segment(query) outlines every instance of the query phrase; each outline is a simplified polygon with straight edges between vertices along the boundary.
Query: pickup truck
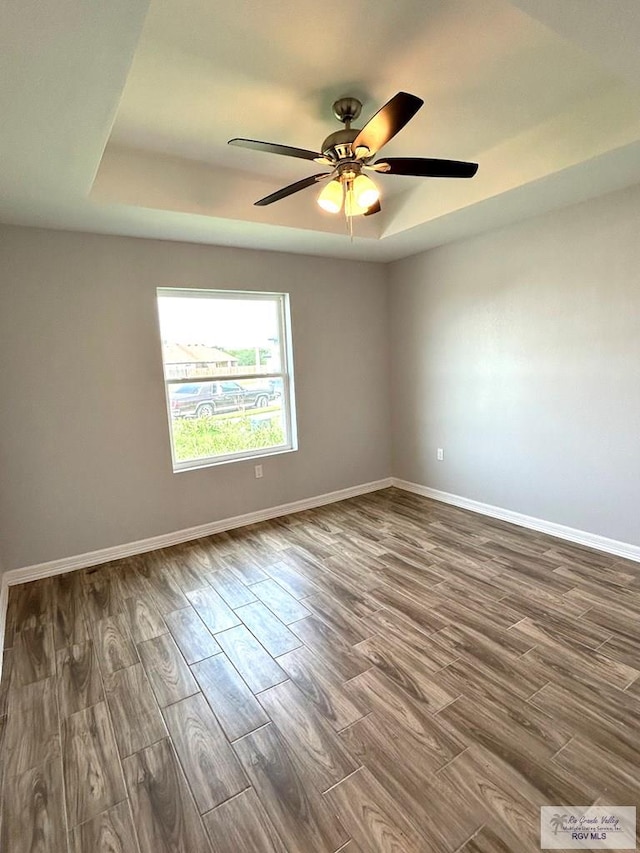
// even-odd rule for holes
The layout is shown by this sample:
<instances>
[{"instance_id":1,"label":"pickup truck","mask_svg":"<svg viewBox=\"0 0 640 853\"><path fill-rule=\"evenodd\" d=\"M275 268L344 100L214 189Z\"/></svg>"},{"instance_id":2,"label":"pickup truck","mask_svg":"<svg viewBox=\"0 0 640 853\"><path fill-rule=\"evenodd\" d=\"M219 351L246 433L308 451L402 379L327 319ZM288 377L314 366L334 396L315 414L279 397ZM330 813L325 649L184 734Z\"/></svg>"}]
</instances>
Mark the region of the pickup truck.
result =
<instances>
[{"instance_id":1,"label":"pickup truck","mask_svg":"<svg viewBox=\"0 0 640 853\"><path fill-rule=\"evenodd\" d=\"M187 383L171 387L170 393L170 405L172 417L208 417L220 413L250 408L264 408L279 395L271 386L253 387L244 387L237 382L229 380Z\"/></svg>"}]
</instances>

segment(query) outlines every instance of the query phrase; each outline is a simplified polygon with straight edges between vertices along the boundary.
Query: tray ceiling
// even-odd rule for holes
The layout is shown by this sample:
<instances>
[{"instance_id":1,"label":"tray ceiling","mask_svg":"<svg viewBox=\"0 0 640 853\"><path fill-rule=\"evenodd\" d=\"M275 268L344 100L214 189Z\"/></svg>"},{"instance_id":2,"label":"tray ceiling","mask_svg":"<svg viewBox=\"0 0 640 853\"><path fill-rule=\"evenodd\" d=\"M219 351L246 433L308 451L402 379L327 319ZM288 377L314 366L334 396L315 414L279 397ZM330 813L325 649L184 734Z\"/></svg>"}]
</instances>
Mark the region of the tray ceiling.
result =
<instances>
[{"instance_id":1,"label":"tray ceiling","mask_svg":"<svg viewBox=\"0 0 640 853\"><path fill-rule=\"evenodd\" d=\"M107 5L71 0L56 5L27 0L4 11L0 87L3 104L0 217L6 222L387 261L445 242L640 181L640 11L634 0L596 0L397 0L380 3L264 3L252 0L220 5L203 0L113 0ZM361 123L400 89L425 99L425 107L383 151L389 156L439 157L478 161L479 174L470 182L377 175L383 202L382 214L353 221L357 237L350 243L343 219L320 211L312 188L266 208L254 208L255 199L318 170L315 164L229 147L226 140L240 135L314 149L338 126L330 105L340 95L355 95L365 103Z\"/></svg>"}]
</instances>

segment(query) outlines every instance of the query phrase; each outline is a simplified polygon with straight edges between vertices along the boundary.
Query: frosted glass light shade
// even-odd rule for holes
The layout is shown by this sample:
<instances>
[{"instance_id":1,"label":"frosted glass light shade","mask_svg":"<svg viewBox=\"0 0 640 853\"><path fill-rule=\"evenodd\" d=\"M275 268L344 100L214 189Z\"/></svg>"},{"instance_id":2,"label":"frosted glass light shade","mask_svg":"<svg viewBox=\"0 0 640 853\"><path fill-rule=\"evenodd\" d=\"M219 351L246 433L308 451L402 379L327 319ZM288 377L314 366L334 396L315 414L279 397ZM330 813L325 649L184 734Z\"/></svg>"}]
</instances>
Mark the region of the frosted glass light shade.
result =
<instances>
[{"instance_id":1,"label":"frosted glass light shade","mask_svg":"<svg viewBox=\"0 0 640 853\"><path fill-rule=\"evenodd\" d=\"M318 197L317 201L320 207L331 213L338 213L342 207L343 199L343 187L339 180L335 179L329 182L323 189Z\"/></svg>"},{"instance_id":2,"label":"frosted glass light shade","mask_svg":"<svg viewBox=\"0 0 640 853\"><path fill-rule=\"evenodd\" d=\"M357 204L366 210L379 200L380 194L378 189L373 181L367 176L363 174L359 174L355 179L353 185L353 190Z\"/></svg>"}]
</instances>

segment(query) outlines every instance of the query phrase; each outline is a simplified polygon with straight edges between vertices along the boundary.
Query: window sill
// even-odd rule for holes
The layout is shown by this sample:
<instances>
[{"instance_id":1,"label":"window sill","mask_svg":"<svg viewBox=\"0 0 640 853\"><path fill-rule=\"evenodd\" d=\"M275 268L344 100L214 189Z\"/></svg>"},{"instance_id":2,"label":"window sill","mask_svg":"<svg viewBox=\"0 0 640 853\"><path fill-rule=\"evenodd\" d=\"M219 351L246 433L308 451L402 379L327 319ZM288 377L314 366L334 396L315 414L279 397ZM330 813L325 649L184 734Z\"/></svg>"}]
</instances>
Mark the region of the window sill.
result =
<instances>
[{"instance_id":1,"label":"window sill","mask_svg":"<svg viewBox=\"0 0 640 853\"><path fill-rule=\"evenodd\" d=\"M179 474L208 468L212 468L232 463L249 462L267 457L287 454L297 452L298 446L286 446L288 447L267 448L263 450L256 451L252 451L242 455L238 454L233 456L220 458L214 457L182 463L174 464L173 469L173 474Z\"/></svg>"}]
</instances>

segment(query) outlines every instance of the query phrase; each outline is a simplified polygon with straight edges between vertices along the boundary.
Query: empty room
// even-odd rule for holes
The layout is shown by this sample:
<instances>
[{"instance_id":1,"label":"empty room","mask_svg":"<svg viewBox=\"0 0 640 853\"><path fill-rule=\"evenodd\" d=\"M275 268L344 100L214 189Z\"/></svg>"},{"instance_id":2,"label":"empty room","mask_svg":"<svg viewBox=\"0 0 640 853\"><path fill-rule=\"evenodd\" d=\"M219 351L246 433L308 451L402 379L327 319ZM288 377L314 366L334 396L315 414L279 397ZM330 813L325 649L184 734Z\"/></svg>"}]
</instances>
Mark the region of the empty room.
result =
<instances>
[{"instance_id":1,"label":"empty room","mask_svg":"<svg viewBox=\"0 0 640 853\"><path fill-rule=\"evenodd\" d=\"M107 2L6 0L0 13L0 632L0 853L535 853L542 850L637 850L640 782L640 7L636 0L386 0L379 4L185 0L111 0Z\"/></svg>"}]
</instances>

